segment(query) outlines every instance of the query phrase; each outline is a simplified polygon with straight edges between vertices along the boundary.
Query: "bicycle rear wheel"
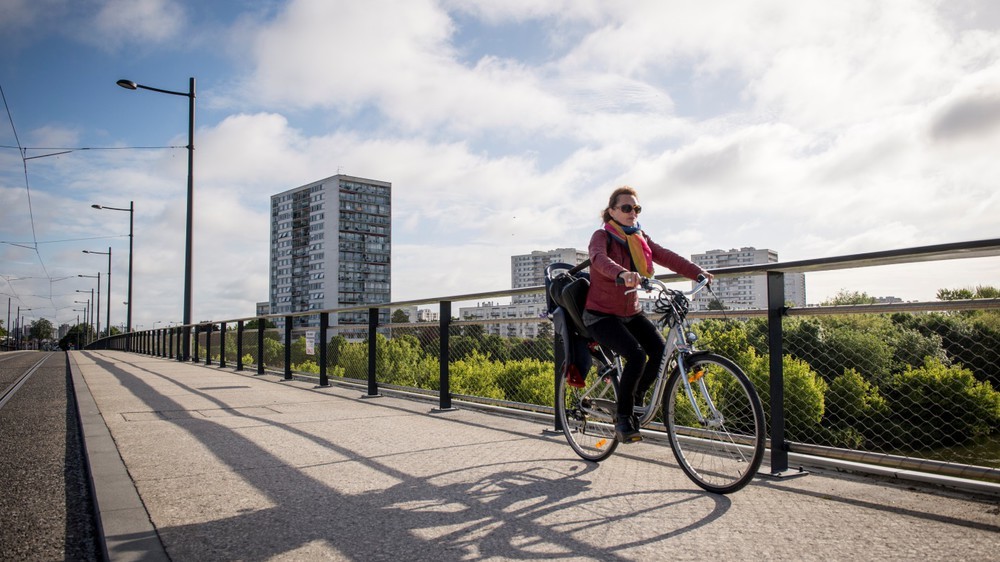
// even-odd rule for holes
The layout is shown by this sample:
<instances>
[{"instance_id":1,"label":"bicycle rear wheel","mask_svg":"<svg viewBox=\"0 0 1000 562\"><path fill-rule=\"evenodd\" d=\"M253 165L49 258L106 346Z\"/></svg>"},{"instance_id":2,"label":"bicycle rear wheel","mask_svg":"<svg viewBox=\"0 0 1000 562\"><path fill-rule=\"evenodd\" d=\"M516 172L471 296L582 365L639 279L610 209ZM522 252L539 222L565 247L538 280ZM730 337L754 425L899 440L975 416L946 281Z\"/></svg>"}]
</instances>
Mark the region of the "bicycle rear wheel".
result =
<instances>
[{"instance_id":1,"label":"bicycle rear wheel","mask_svg":"<svg viewBox=\"0 0 1000 562\"><path fill-rule=\"evenodd\" d=\"M556 390L556 412L564 433L571 447L582 458L589 461L598 462L610 456L618 446L614 431L614 417L617 399L617 380L614 370L598 362L587 375L585 386L581 388L568 385L564 376L559 378Z\"/></svg>"},{"instance_id":2,"label":"bicycle rear wheel","mask_svg":"<svg viewBox=\"0 0 1000 562\"><path fill-rule=\"evenodd\" d=\"M708 491L721 494L735 492L748 484L757 473L764 456L766 427L761 402L751 382L738 366L722 356L708 353L691 355L688 359L686 378L690 383L690 397L679 370L675 371L668 381L663 403L666 428L674 454L683 471L699 486Z\"/></svg>"}]
</instances>

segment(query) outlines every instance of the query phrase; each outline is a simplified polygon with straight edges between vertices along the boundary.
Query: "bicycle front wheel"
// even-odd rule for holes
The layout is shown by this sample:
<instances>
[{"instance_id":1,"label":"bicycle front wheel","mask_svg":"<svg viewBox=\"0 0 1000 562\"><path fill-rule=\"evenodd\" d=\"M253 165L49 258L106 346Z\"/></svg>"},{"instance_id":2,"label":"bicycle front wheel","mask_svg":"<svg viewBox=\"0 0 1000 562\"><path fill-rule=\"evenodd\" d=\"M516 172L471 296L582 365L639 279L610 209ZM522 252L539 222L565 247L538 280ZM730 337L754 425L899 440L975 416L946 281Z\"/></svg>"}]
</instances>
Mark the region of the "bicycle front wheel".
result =
<instances>
[{"instance_id":1,"label":"bicycle front wheel","mask_svg":"<svg viewBox=\"0 0 1000 562\"><path fill-rule=\"evenodd\" d=\"M764 456L766 429L761 402L751 382L736 364L721 356L707 353L693 355L688 358L687 373L675 371L668 381L663 406L666 427L674 454L681 468L697 485L710 492L722 494L734 492L748 484L757 473Z\"/></svg>"},{"instance_id":2,"label":"bicycle front wheel","mask_svg":"<svg viewBox=\"0 0 1000 562\"><path fill-rule=\"evenodd\" d=\"M588 461L599 462L612 454L619 443L615 437L613 420L616 409L616 400L617 380L612 369L603 366L598 361L597 368L591 369L586 378L584 387L569 386L564 376L559 378L556 390L556 411L561 426L569 444L580 457Z\"/></svg>"}]
</instances>

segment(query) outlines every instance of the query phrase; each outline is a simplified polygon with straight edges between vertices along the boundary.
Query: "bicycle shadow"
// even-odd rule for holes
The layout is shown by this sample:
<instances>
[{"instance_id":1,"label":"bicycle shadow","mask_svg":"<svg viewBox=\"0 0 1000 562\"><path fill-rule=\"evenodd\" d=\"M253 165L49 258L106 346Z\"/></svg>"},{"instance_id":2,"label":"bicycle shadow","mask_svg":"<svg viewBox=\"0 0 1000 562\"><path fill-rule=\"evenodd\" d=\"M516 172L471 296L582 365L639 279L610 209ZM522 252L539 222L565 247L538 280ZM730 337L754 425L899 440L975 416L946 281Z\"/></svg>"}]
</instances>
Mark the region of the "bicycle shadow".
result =
<instances>
[{"instance_id":1,"label":"bicycle shadow","mask_svg":"<svg viewBox=\"0 0 1000 562\"><path fill-rule=\"evenodd\" d=\"M465 560L494 557L519 559L562 558L630 559L626 551L653 545L709 524L725 514L731 504L726 497L689 490L652 490L635 493L601 492L603 476L593 464L566 458L532 458L485 462L475 459L456 459L456 468L428 472L424 466L396 466L371 454L367 455L301 427L265 416L234 412L235 416L282 431L290 439L304 439L325 448L345 460L306 467L292 466L239 431L206 418L182 417L163 420L181 428L268 500L272 506L212 520L156 527L172 559L225 559L260 560L278 557L304 558L331 555L352 559L404 559ZM154 411L184 410L183 406L135 374L108 360L95 358L99 365ZM356 495L339 491L340 483L367 476L371 480L395 481L391 486ZM132 363L132 368L170 383L222 407L229 406L208 393ZM517 440L549 440L540 436L517 434ZM156 481L137 482L139 491L158 485ZM435 418L452 424L473 425L461 420ZM247 469L247 458L253 459L259 468ZM354 400L325 393L332 400ZM368 402L374 408L393 408L383 404ZM153 510L151 520L164 519Z\"/></svg>"}]
</instances>

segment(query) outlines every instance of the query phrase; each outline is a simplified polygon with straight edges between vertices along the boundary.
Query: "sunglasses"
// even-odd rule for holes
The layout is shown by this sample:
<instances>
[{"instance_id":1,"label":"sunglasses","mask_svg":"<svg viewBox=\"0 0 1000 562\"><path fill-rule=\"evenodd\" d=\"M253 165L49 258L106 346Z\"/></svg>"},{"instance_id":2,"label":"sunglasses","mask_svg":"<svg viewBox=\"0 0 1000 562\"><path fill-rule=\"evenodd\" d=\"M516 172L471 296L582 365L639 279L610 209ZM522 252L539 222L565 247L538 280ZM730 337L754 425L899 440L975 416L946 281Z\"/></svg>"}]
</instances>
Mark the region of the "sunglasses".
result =
<instances>
[{"instance_id":1,"label":"sunglasses","mask_svg":"<svg viewBox=\"0 0 1000 562\"><path fill-rule=\"evenodd\" d=\"M629 214L634 210L636 214L640 214L643 208L639 205L623 204L623 205L616 207L624 213Z\"/></svg>"}]
</instances>

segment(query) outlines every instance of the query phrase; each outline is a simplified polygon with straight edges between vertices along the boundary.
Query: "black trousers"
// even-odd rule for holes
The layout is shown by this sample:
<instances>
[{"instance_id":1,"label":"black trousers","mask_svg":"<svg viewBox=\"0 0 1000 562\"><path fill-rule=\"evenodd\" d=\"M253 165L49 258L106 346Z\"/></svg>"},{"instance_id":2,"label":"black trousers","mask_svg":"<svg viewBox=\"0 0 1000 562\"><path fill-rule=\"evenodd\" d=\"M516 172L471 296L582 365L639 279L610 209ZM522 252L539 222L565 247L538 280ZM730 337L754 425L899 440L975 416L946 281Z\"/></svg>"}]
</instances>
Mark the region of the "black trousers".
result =
<instances>
[{"instance_id":1,"label":"black trousers","mask_svg":"<svg viewBox=\"0 0 1000 562\"><path fill-rule=\"evenodd\" d=\"M641 313L628 318L609 316L588 327L591 335L601 346L618 354L624 361L623 373L620 381L617 411L620 420L632 415L636 399L640 399L654 382L658 374L661 359L665 349L665 339L653 323Z\"/></svg>"}]
</instances>

